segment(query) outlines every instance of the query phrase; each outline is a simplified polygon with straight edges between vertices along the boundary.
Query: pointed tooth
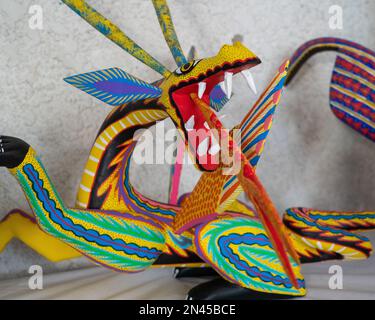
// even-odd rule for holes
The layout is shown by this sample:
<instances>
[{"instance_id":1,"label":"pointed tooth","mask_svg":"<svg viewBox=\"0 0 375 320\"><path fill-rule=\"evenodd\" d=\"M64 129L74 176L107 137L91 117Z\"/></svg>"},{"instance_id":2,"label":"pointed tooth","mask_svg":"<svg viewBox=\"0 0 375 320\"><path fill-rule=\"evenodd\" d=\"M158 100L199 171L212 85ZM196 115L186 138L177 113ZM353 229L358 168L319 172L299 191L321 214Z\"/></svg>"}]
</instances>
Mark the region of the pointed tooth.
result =
<instances>
[{"instance_id":1,"label":"pointed tooth","mask_svg":"<svg viewBox=\"0 0 375 320\"><path fill-rule=\"evenodd\" d=\"M229 100L232 94L232 85L233 73L229 72L225 72L224 79L225 92L227 96L227 97Z\"/></svg>"},{"instance_id":2,"label":"pointed tooth","mask_svg":"<svg viewBox=\"0 0 375 320\"><path fill-rule=\"evenodd\" d=\"M202 98L204 93L206 89L206 83L204 82L199 82L198 91L198 96L200 100Z\"/></svg>"},{"instance_id":3,"label":"pointed tooth","mask_svg":"<svg viewBox=\"0 0 375 320\"><path fill-rule=\"evenodd\" d=\"M189 120L185 123L185 129L188 131L190 131L194 129L195 121L195 117L196 116L192 115Z\"/></svg>"},{"instance_id":4,"label":"pointed tooth","mask_svg":"<svg viewBox=\"0 0 375 320\"><path fill-rule=\"evenodd\" d=\"M207 122L205 122L204 125L204 127L210 130L210 128Z\"/></svg>"},{"instance_id":5,"label":"pointed tooth","mask_svg":"<svg viewBox=\"0 0 375 320\"><path fill-rule=\"evenodd\" d=\"M241 73L247 81L248 85L252 91L256 94L257 94L257 91L254 79L251 72L249 70L245 70L241 72Z\"/></svg>"},{"instance_id":6,"label":"pointed tooth","mask_svg":"<svg viewBox=\"0 0 375 320\"><path fill-rule=\"evenodd\" d=\"M211 155L216 155L219 151L220 153L221 148L220 148L219 144L216 144L214 145L210 148L209 153Z\"/></svg>"},{"instance_id":7,"label":"pointed tooth","mask_svg":"<svg viewBox=\"0 0 375 320\"><path fill-rule=\"evenodd\" d=\"M208 137L204 139L199 145L197 149L197 154L200 156L202 156L206 154L208 149L209 141L209 137Z\"/></svg>"},{"instance_id":8,"label":"pointed tooth","mask_svg":"<svg viewBox=\"0 0 375 320\"><path fill-rule=\"evenodd\" d=\"M216 155L221 149L219 144L216 140L216 139L212 137L211 147L209 151L209 154L212 155Z\"/></svg>"}]
</instances>

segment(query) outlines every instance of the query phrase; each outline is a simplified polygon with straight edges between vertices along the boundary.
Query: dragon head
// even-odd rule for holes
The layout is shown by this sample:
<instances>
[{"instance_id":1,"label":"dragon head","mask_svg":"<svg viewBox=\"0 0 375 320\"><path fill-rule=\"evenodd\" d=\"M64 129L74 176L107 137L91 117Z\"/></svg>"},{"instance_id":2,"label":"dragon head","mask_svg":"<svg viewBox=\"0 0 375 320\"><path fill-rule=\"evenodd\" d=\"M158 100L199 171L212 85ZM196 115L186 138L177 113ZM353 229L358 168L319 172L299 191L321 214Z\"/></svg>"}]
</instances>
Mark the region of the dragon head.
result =
<instances>
[{"instance_id":1,"label":"dragon head","mask_svg":"<svg viewBox=\"0 0 375 320\"><path fill-rule=\"evenodd\" d=\"M203 115L199 109L194 103L190 96L193 93L197 93L200 99L209 104L212 90L220 83L229 98L231 94L232 80L232 76L242 71L246 77L248 75L247 70L257 65L262 61L252 52L239 42L237 42L232 45L225 45L221 48L216 56L199 60L193 60L181 66L164 79L159 86L162 91L159 101L164 107L178 129L182 131L184 135L186 145L195 158L197 166L203 171L213 171L217 169L218 163L213 158L219 150L217 143L212 137L210 132L210 128L207 124ZM199 131L199 134L188 134L193 131Z\"/></svg>"},{"instance_id":2,"label":"dragon head","mask_svg":"<svg viewBox=\"0 0 375 320\"><path fill-rule=\"evenodd\" d=\"M154 84L150 84L132 76L119 68L112 68L73 76L64 79L69 83L112 106L119 106L128 103L151 98L164 108L178 129L182 131L187 145L192 154L199 169L203 171L215 171L219 164L215 155L221 149L212 140L210 129L203 116L191 98L191 94L197 93L198 97L215 110L219 110L231 96L232 76L242 71L252 88L253 82L248 69L260 63L259 58L239 42L236 42L232 45L225 45L221 48L216 56L199 60L188 61L183 53L176 35L170 14L165 1L153 1L165 38L179 68L172 72L170 71L127 36L116 26L89 5L83 0L62 0L73 10L108 38L145 64L162 75L163 79ZM195 134L196 138L188 139ZM218 84L223 84L221 90Z\"/></svg>"}]
</instances>

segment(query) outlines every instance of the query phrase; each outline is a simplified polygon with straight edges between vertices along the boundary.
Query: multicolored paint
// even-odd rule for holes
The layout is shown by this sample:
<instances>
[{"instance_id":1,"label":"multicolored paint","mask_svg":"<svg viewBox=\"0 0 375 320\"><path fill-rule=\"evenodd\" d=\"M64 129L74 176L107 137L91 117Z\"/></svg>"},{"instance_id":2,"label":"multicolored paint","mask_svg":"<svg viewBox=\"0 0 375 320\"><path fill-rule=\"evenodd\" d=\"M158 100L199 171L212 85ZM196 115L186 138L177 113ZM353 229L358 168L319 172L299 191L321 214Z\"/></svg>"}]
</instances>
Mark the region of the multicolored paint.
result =
<instances>
[{"instance_id":1,"label":"multicolored paint","mask_svg":"<svg viewBox=\"0 0 375 320\"><path fill-rule=\"evenodd\" d=\"M291 65L286 84L290 83L304 63L315 53L326 51L334 51L338 52L332 75L330 86L330 106L336 116L355 130L375 142L375 52L356 43L338 38L319 38L307 42L298 48L291 59ZM284 216L284 223L294 241L302 262L314 262L335 259L346 259L351 260L368 258L372 250L371 243L366 237L352 233L356 231L369 230L374 229L375 212L333 212L302 208L290 208Z\"/></svg>"},{"instance_id":2,"label":"multicolored paint","mask_svg":"<svg viewBox=\"0 0 375 320\"><path fill-rule=\"evenodd\" d=\"M156 98L161 95L161 91L159 88L140 80L118 68L109 68L109 69L81 74L63 79L68 83L106 103L112 106L118 106L130 101L144 100L150 98Z\"/></svg>"},{"instance_id":3,"label":"multicolored paint","mask_svg":"<svg viewBox=\"0 0 375 320\"><path fill-rule=\"evenodd\" d=\"M241 134L241 137L234 137L235 141L240 140L242 151L254 169L256 168L261 155L270 129L272 125L274 115L281 96L282 91L286 78L288 65L282 65L264 92L260 96L255 104L248 114L244 118L239 126ZM243 191L241 186L236 176L227 176L225 184L221 193L220 204L218 208L218 212L224 212L227 208Z\"/></svg>"},{"instance_id":4,"label":"multicolored paint","mask_svg":"<svg viewBox=\"0 0 375 320\"><path fill-rule=\"evenodd\" d=\"M315 262L329 260L345 259L350 260L364 259L369 257L372 250L371 242L365 236L356 234L353 231L373 230L375 227L375 212L326 212L303 208L293 208L287 210L284 216L284 225L289 231L302 262Z\"/></svg>"},{"instance_id":5,"label":"multicolored paint","mask_svg":"<svg viewBox=\"0 0 375 320\"><path fill-rule=\"evenodd\" d=\"M158 19L163 34L178 67L180 67L188 62L184 54L176 34L173 23L169 8L165 0L152 0Z\"/></svg>"},{"instance_id":6,"label":"multicolored paint","mask_svg":"<svg viewBox=\"0 0 375 320\"><path fill-rule=\"evenodd\" d=\"M47 233L61 240L93 260L107 267L123 271L132 272L144 270L152 264L162 252L165 245L165 231L156 221L129 213L120 215L116 212L92 211L82 211L75 209L67 209L54 188L46 172L31 147L23 162L17 167L11 170L22 187L35 215L38 225Z\"/></svg>"},{"instance_id":7,"label":"multicolored paint","mask_svg":"<svg viewBox=\"0 0 375 320\"><path fill-rule=\"evenodd\" d=\"M342 39L336 38L319 38L310 41L301 46L295 53L291 59L291 66L288 78L287 83L291 82L295 75L305 62L315 53L325 51L336 51L338 52L333 71L330 86L330 105L333 112L338 118L358 132L375 142L375 52L356 43Z\"/></svg>"},{"instance_id":8,"label":"multicolored paint","mask_svg":"<svg viewBox=\"0 0 375 320\"><path fill-rule=\"evenodd\" d=\"M61 0L81 17L106 37L115 43L134 57L157 72L165 77L169 75L170 71L138 45L130 38L126 35L115 25L90 6L83 0Z\"/></svg>"},{"instance_id":9,"label":"multicolored paint","mask_svg":"<svg viewBox=\"0 0 375 320\"><path fill-rule=\"evenodd\" d=\"M246 216L242 217L224 217L221 219L210 222L196 229L195 245L199 253L207 263L213 266L220 275L231 282L239 282L244 287L248 287L263 292L285 293L291 295L302 295L305 291L305 284L298 265L294 260L293 264L293 268L298 280L299 290L294 287L288 277L286 277L282 267L270 241L264 232L264 228L260 222L255 220L250 219Z\"/></svg>"},{"instance_id":10,"label":"multicolored paint","mask_svg":"<svg viewBox=\"0 0 375 320\"><path fill-rule=\"evenodd\" d=\"M262 292L300 296L306 294L305 285L298 262L300 257L304 262L330 259L334 256L347 259L366 258L372 247L366 238L351 233L352 229L373 228L375 221L373 213L340 214L300 209L289 209L285 217L283 231L298 254L297 258L287 255L295 281L289 276L265 227L254 210L235 199L243 190L236 176L225 177L214 196L217 200L210 217L178 234L174 228L175 217L180 213L183 202L194 198L194 192L181 198L177 205L162 203L145 197L132 186L129 179L131 158L136 145L134 134L136 130L149 127L169 117L183 134L186 148L196 157L197 168L204 172L200 181L204 191L210 181L207 177L218 172L219 166L210 161L210 155L205 153L204 160L189 143L189 131L186 124L194 118L194 129L204 131L209 138L210 132L205 126L206 119L190 96L198 92L200 83L205 81L205 89L199 100L218 112L228 99L219 86L228 73L237 74L261 63L255 54L239 43L223 46L215 57L186 62L176 35L167 5L163 0L153 0L164 35L179 68L172 73L137 45L120 30L82 0L62 0L71 8L98 30L135 57L161 74L164 78L151 85L115 68L88 73L67 78L67 82L114 107L104 122L93 145L81 181L75 210L67 208L53 186L44 167L32 148L28 149L21 163L10 170L22 187L33 211L35 219L19 211L12 211L0 224L0 251L13 237L18 238L51 261L60 261L83 255L104 266L118 271L137 272L152 266L211 266L225 279L240 286ZM287 74L288 63L284 63L257 102L239 126L243 135L239 146L253 176L263 150ZM0 164L8 151L7 146L0 156Z\"/></svg>"}]
</instances>

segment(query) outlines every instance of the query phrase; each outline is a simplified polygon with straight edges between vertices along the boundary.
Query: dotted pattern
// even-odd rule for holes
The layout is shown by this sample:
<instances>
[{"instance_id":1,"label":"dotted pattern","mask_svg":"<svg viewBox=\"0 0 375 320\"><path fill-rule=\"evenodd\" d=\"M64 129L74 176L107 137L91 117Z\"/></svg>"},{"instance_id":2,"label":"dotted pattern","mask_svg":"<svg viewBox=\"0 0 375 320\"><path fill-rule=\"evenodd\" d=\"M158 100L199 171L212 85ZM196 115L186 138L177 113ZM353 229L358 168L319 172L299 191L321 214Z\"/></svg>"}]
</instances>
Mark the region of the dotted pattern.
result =
<instances>
[{"instance_id":1,"label":"dotted pattern","mask_svg":"<svg viewBox=\"0 0 375 320\"><path fill-rule=\"evenodd\" d=\"M181 211L178 212L175 218L174 224L174 228L177 233L184 231L196 225L204 219L206 219L215 214L218 206L222 189L226 180L226 176L222 174L222 170L220 169L212 173L205 173L200 179L190 196L183 201Z\"/></svg>"}]
</instances>

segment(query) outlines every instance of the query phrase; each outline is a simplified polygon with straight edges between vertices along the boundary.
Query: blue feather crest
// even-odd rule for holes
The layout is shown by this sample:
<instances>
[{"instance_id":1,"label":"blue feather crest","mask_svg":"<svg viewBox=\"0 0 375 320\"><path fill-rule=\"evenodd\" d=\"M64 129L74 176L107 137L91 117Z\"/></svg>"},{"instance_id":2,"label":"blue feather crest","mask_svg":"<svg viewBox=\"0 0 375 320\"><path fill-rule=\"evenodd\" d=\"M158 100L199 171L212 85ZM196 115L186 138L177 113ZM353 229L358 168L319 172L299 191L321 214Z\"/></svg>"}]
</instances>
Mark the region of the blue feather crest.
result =
<instances>
[{"instance_id":1,"label":"blue feather crest","mask_svg":"<svg viewBox=\"0 0 375 320\"><path fill-rule=\"evenodd\" d=\"M158 98L161 94L161 89L148 83L138 79L135 77L118 68L110 68L107 69L81 74L65 78L64 81L108 104L112 106L117 106L128 102L132 102L149 98Z\"/></svg>"}]
</instances>

